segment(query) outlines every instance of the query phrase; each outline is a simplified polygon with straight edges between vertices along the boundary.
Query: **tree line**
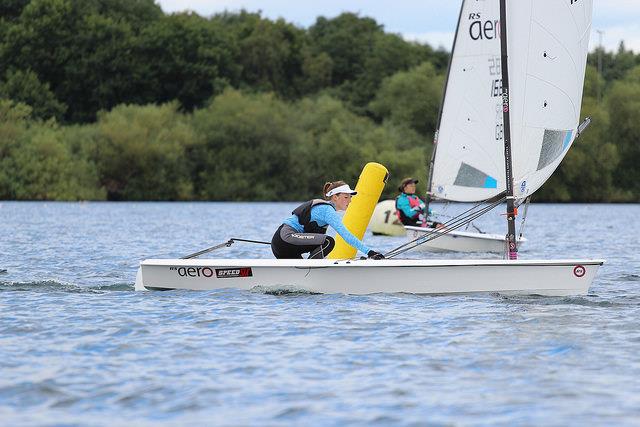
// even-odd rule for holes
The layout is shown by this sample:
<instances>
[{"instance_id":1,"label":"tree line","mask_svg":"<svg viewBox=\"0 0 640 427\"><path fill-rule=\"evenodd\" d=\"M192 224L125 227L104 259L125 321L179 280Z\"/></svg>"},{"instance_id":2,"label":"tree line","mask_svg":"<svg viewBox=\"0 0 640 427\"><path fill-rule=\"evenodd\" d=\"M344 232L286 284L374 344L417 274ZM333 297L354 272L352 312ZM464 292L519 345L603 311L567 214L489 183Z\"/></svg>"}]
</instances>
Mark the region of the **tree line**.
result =
<instances>
[{"instance_id":1,"label":"tree line","mask_svg":"<svg viewBox=\"0 0 640 427\"><path fill-rule=\"evenodd\" d=\"M7 0L0 7L0 199L31 200L298 200L317 196L324 181L339 179L355 182L364 163L377 160L389 168L392 183L408 175L425 178L449 54L386 32L375 20L347 12L331 19L320 17L307 29L245 11L203 17L193 13L166 14L151 0ZM640 57L621 46L618 51L590 53L582 112L595 118L591 127L577 143L547 185L535 196L538 201L638 201L640 197L639 171L640 151L634 125L640 118ZM393 194L395 185L387 185L385 197ZM604 72L596 72L599 53Z\"/></svg>"}]
</instances>

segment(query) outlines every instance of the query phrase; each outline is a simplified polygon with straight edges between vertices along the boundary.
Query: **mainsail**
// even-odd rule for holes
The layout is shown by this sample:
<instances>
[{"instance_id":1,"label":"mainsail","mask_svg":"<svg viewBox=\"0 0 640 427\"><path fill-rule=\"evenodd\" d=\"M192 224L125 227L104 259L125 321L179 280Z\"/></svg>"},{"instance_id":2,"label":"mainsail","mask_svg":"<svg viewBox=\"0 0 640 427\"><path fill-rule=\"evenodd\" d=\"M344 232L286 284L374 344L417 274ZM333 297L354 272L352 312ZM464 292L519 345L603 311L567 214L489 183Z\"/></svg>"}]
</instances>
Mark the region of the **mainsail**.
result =
<instances>
[{"instance_id":1,"label":"mainsail","mask_svg":"<svg viewBox=\"0 0 640 427\"><path fill-rule=\"evenodd\" d=\"M518 0L507 2L508 54L514 194L517 198L523 198L533 193L551 176L572 144L577 134L591 21L592 0ZM463 2L453 49L435 144L429 191L434 198L465 202L482 201L505 191L505 166L500 38L500 0L468 0Z\"/></svg>"},{"instance_id":2,"label":"mainsail","mask_svg":"<svg viewBox=\"0 0 640 427\"><path fill-rule=\"evenodd\" d=\"M506 2L510 88L510 106L514 195L518 198L526 197L540 188L556 169L576 138L581 105L592 17L592 0L520 0Z\"/></svg>"}]
</instances>

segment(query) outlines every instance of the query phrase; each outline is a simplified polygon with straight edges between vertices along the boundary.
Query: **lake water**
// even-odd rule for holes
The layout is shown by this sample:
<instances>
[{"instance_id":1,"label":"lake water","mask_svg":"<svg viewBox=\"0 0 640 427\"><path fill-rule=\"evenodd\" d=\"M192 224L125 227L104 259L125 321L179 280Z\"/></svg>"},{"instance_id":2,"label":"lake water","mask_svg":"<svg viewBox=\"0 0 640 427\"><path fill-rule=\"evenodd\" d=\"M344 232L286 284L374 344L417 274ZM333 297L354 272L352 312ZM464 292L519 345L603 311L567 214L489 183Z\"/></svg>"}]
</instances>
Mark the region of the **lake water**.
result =
<instances>
[{"instance_id":1,"label":"lake water","mask_svg":"<svg viewBox=\"0 0 640 427\"><path fill-rule=\"evenodd\" d=\"M607 258L588 296L571 298L509 297L494 295L421 296L398 294L364 296L285 294L225 290L206 292L133 292L133 284L139 259L181 256L234 237L267 240L296 204L286 203L0 203L0 269L8 270L0 275L0 425L314 425L640 425L640 205L531 205L525 232L529 240L520 258ZM268 247L239 243L210 257L271 257ZM504 217L494 210L476 223L487 231L504 233ZM367 235L364 240L374 249L389 250L405 240ZM449 207L445 212L453 213L461 207Z\"/></svg>"}]
</instances>

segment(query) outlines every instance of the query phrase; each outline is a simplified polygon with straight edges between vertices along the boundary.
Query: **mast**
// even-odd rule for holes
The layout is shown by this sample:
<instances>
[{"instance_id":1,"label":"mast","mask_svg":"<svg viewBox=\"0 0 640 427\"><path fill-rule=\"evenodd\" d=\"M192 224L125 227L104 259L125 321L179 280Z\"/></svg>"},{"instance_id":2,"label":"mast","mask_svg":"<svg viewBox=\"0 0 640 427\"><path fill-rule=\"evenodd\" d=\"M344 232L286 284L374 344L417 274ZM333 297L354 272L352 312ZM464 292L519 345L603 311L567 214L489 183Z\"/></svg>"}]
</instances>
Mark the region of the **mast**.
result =
<instances>
[{"instance_id":1,"label":"mast","mask_svg":"<svg viewBox=\"0 0 640 427\"><path fill-rule=\"evenodd\" d=\"M429 164L429 170L427 188L427 192L425 200L425 218L427 218L429 211L429 204L431 200L432 191L433 169L437 148L439 132L443 114L444 104L446 97L447 89L451 71L451 66L453 61L456 43L457 43L458 35L465 4L465 0L462 0L461 4L458 21L448 64L446 78L444 84L444 89L439 109L437 125L434 136L431 158Z\"/></svg>"},{"instance_id":2,"label":"mast","mask_svg":"<svg viewBox=\"0 0 640 427\"><path fill-rule=\"evenodd\" d=\"M502 91L503 115L505 164L507 209L507 219L508 231L506 236L508 259L513 260L517 260L517 252L516 229L515 218L517 214L513 189L512 153L511 140L509 79L508 70L507 28L506 7L506 0L500 0L500 32L501 54Z\"/></svg>"}]
</instances>

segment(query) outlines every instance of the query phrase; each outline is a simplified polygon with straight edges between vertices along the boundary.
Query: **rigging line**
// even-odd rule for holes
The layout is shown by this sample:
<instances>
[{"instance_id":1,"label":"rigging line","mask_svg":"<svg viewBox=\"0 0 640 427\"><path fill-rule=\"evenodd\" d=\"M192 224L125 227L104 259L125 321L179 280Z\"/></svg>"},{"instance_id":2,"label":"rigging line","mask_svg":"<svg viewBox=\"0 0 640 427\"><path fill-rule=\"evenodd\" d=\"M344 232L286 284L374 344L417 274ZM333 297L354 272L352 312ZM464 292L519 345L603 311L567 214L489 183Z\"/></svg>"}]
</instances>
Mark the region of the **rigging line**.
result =
<instances>
[{"instance_id":1,"label":"rigging line","mask_svg":"<svg viewBox=\"0 0 640 427\"><path fill-rule=\"evenodd\" d=\"M188 255L181 257L181 259L188 259L195 258L199 256L216 250L225 247L230 247L233 243L238 242L245 242L250 243L270 245L270 242L259 241L255 240L236 238L231 238L226 242L216 245Z\"/></svg>"},{"instance_id":2,"label":"rigging line","mask_svg":"<svg viewBox=\"0 0 640 427\"><path fill-rule=\"evenodd\" d=\"M259 244L269 245L272 243L270 242L262 241L245 239L237 238L231 238L230 240L237 242L243 242Z\"/></svg>"},{"instance_id":3,"label":"rigging line","mask_svg":"<svg viewBox=\"0 0 640 427\"><path fill-rule=\"evenodd\" d=\"M403 246L411 245L402 249L398 248L389 252L384 256L387 258L392 258L400 254L412 249L425 243L433 240L459 228L465 224L461 223L445 230L436 232L432 232L427 235L416 239ZM497 202L490 205L474 214L470 219L471 221L483 215L490 210L493 209L502 202Z\"/></svg>"},{"instance_id":4,"label":"rigging line","mask_svg":"<svg viewBox=\"0 0 640 427\"><path fill-rule=\"evenodd\" d=\"M520 229L519 236L520 240L523 236L524 231L526 223L527 213L531 197L532 196L528 196L525 201L525 205L522 219Z\"/></svg>"},{"instance_id":5,"label":"rigging line","mask_svg":"<svg viewBox=\"0 0 640 427\"><path fill-rule=\"evenodd\" d=\"M481 206L481 204L474 206L451 220L444 223L445 229L452 230L459 228L469 221L472 221L489 211L504 201L504 199L499 199L491 206L486 207L477 212L470 212L473 210ZM392 253L412 244L421 239L425 239L432 235L440 236L447 233L439 229L427 233L423 236L421 236L414 240L406 243L388 252L388 253Z\"/></svg>"},{"instance_id":6,"label":"rigging line","mask_svg":"<svg viewBox=\"0 0 640 427\"><path fill-rule=\"evenodd\" d=\"M439 229L426 235L412 241L407 248L392 251L391 256L395 256L401 253L442 236L463 226L465 224L464 220L449 226L445 229ZM496 203L485 208L479 211L468 217L468 221L472 221L476 219L485 214L485 213L499 205L501 203Z\"/></svg>"},{"instance_id":7,"label":"rigging line","mask_svg":"<svg viewBox=\"0 0 640 427\"><path fill-rule=\"evenodd\" d=\"M444 229L437 229L395 248L385 254L385 257L394 257L400 254L441 236L461 227L467 223L476 219L493 209L504 201L505 197L496 200L492 203L474 212L469 212L478 208L481 204L476 205L452 220L444 224Z\"/></svg>"},{"instance_id":8,"label":"rigging line","mask_svg":"<svg viewBox=\"0 0 640 427\"><path fill-rule=\"evenodd\" d=\"M445 223L444 226L448 229L455 229L460 227L468 222L466 221L471 221L475 219L489 211L504 201L504 198L497 200L493 203L482 208L476 212L466 213L457 217L452 220ZM432 235L441 235L447 233L441 228L431 232L427 232L427 234L405 244L389 252L394 252L401 249L406 246L410 245L415 242L421 239L426 238ZM474 208L480 207L479 205Z\"/></svg>"}]
</instances>

